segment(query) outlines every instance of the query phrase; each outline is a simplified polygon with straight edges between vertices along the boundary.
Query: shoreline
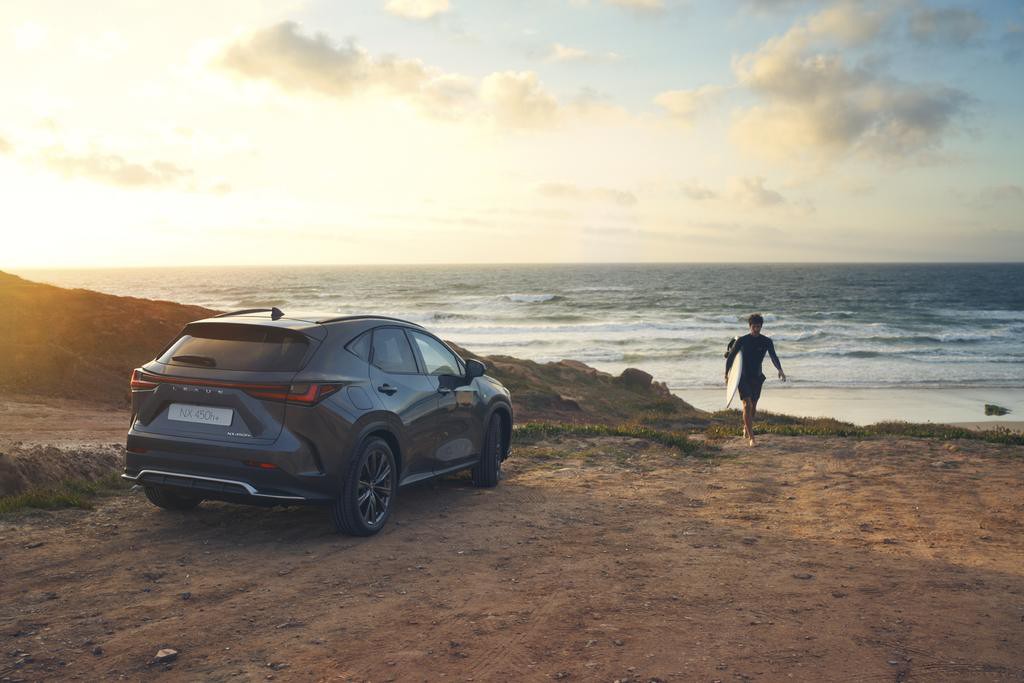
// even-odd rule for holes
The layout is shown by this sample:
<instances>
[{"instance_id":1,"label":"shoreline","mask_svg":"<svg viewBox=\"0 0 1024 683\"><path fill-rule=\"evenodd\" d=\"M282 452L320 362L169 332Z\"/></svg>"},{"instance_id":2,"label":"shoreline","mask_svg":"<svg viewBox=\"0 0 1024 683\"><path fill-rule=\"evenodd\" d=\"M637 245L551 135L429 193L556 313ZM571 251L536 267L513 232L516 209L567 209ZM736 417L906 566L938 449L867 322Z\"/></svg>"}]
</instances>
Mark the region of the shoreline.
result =
<instances>
[{"instance_id":1,"label":"shoreline","mask_svg":"<svg viewBox=\"0 0 1024 683\"><path fill-rule=\"evenodd\" d=\"M828 417L862 426L887 421L946 424L978 429L992 429L1003 427L1016 431L1024 427L1024 388L815 388L787 385L770 378L765 384L757 410L799 417ZM691 389L672 392L698 409L713 412L724 408L724 389ZM1011 410L1006 416L986 416L983 409L986 403L996 404ZM732 408L741 408L738 398L732 402Z\"/></svg>"}]
</instances>

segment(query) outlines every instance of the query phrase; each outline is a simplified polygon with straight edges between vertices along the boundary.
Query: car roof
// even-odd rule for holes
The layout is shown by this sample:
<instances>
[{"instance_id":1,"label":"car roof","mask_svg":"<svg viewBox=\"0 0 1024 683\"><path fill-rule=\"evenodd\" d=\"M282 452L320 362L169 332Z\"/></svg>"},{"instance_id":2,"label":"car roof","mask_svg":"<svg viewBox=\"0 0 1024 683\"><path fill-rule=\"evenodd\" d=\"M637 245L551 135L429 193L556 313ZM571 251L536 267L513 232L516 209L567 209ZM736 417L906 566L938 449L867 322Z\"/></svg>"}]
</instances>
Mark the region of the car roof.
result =
<instances>
[{"instance_id":1,"label":"car roof","mask_svg":"<svg viewBox=\"0 0 1024 683\"><path fill-rule=\"evenodd\" d=\"M295 315L287 315L277 309L245 309L240 311L225 312L215 316L195 321L189 324L223 323L260 325L307 332L312 329L328 325L344 324L364 329L384 323L393 323L420 329L424 329L420 324L394 317L371 314L357 314L340 316L335 313L306 313Z\"/></svg>"}]
</instances>

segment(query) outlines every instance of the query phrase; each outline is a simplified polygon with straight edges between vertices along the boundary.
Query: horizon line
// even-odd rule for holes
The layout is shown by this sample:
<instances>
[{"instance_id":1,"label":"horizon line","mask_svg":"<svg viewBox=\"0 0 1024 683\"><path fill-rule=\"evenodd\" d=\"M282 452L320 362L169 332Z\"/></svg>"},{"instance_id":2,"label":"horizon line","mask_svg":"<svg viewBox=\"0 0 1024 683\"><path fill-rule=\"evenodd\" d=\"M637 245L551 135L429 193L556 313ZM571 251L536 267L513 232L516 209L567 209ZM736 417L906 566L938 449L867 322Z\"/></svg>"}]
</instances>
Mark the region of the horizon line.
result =
<instances>
[{"instance_id":1,"label":"horizon line","mask_svg":"<svg viewBox=\"0 0 1024 683\"><path fill-rule=\"evenodd\" d=\"M941 261L937 260L907 261L866 261L551 261L529 262L420 262L340 263L236 264L182 264L129 266L113 265L10 266L0 265L0 272L32 271L113 270L142 270L188 268L228 268L232 269L253 268L314 268L337 267L357 268L362 267L391 267L498 266L670 266L674 265L701 266L753 266L894 265L912 266L925 265L1024 265L1024 260L1010 261Z\"/></svg>"}]
</instances>

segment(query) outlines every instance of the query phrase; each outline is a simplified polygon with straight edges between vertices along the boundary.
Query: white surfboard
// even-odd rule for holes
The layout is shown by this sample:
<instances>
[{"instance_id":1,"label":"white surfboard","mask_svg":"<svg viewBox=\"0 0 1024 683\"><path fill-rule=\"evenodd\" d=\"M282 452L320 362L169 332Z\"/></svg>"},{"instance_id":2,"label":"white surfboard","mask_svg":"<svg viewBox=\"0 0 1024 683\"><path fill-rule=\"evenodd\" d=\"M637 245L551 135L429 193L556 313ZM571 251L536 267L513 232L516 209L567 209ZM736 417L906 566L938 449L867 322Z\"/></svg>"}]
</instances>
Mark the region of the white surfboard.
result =
<instances>
[{"instance_id":1,"label":"white surfboard","mask_svg":"<svg viewBox=\"0 0 1024 683\"><path fill-rule=\"evenodd\" d=\"M726 407L728 409L737 392L739 382L742 372L742 352L738 352L735 356L728 375L726 391Z\"/></svg>"}]
</instances>

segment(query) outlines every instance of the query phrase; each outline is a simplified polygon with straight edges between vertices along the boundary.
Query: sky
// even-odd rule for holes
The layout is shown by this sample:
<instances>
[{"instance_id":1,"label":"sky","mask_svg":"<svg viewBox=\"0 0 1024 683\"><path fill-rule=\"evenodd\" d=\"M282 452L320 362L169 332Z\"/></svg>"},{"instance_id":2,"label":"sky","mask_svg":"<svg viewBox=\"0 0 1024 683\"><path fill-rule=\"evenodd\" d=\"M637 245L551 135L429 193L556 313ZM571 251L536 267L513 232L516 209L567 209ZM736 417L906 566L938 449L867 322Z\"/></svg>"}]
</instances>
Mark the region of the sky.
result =
<instances>
[{"instance_id":1,"label":"sky","mask_svg":"<svg viewBox=\"0 0 1024 683\"><path fill-rule=\"evenodd\" d=\"M673 262L1024 261L1024 2L815 2L808 0L377 0L60 1L34 0L0 4L0 268L411 263Z\"/></svg>"}]
</instances>

